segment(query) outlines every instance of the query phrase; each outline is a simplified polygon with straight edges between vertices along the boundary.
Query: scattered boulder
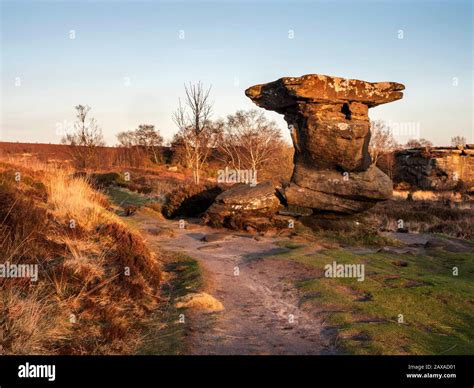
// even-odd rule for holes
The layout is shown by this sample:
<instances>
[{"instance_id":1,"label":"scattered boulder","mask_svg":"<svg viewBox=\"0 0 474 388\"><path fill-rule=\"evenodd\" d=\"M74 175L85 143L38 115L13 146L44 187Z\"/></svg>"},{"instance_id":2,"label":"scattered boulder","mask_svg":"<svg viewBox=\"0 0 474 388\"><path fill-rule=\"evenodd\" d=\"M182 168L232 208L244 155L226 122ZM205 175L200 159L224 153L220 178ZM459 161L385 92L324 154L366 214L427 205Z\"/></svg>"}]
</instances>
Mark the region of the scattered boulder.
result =
<instances>
[{"instance_id":1,"label":"scattered boulder","mask_svg":"<svg viewBox=\"0 0 474 388\"><path fill-rule=\"evenodd\" d=\"M207 243L213 242L217 242L222 241L229 237L229 235L225 233L214 233L212 234L208 234L201 238L200 241L205 242L209 242Z\"/></svg>"},{"instance_id":2,"label":"scattered boulder","mask_svg":"<svg viewBox=\"0 0 474 388\"><path fill-rule=\"evenodd\" d=\"M392 82L380 82L376 83L315 74L298 77L285 77L273 82L254 86L246 90L246 95L259 106L282 114L289 125L295 150L293 174L290 185L283 191L287 204L318 210L349 214L364 211L380 201L390 198L392 191L392 183L389 177L371 163L368 147L370 139L370 123L367 109L378 105L391 102L402 98L404 85Z\"/></svg>"},{"instance_id":3,"label":"scattered boulder","mask_svg":"<svg viewBox=\"0 0 474 388\"><path fill-rule=\"evenodd\" d=\"M237 215L250 215L254 216L263 215L272 215L277 212L280 205L280 201L276 195L275 187L271 181L266 181L253 186L246 184L237 185L228 190L223 192L217 196L214 202L209 208L206 213L206 218L209 223L224 225L227 218Z\"/></svg>"},{"instance_id":4,"label":"scattered boulder","mask_svg":"<svg viewBox=\"0 0 474 388\"><path fill-rule=\"evenodd\" d=\"M427 249L441 249L446 251L458 253L459 252L472 252L472 245L463 243L462 241L454 240L450 240L446 238L439 238L435 237L429 239L424 246Z\"/></svg>"}]
</instances>

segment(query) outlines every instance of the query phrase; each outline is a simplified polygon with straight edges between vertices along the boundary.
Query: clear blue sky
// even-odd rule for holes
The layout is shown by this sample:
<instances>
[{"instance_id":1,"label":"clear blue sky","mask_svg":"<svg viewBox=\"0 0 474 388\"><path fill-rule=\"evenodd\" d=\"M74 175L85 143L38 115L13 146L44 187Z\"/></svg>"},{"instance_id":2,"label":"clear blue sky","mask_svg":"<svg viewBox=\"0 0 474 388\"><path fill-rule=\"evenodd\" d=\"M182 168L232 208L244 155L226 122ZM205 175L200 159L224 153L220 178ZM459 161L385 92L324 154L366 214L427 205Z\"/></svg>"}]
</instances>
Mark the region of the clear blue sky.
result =
<instances>
[{"instance_id":1,"label":"clear blue sky","mask_svg":"<svg viewBox=\"0 0 474 388\"><path fill-rule=\"evenodd\" d=\"M215 119L238 110L256 107L243 93L247 87L282 77L317 73L373 81L396 81L406 85L405 99L369 110L371 118L386 120L403 132L407 127L439 145L448 144L453 135L462 135L473 143L473 1L253 1L239 2L217 1L146 2L116 1L1 1L1 31L2 99L0 141L60 142L62 126L73 123L75 104L89 104L109 144L115 144L115 133L131 129L142 123L154 124L167 139L176 131L171 115L183 93L183 84L190 81L211 84ZM279 114L267 112L286 131L285 123ZM70 39L70 30L75 30L75 39ZM400 141L405 142L408 136L399 136ZM403 39L399 39L399 30L403 30Z\"/></svg>"}]
</instances>

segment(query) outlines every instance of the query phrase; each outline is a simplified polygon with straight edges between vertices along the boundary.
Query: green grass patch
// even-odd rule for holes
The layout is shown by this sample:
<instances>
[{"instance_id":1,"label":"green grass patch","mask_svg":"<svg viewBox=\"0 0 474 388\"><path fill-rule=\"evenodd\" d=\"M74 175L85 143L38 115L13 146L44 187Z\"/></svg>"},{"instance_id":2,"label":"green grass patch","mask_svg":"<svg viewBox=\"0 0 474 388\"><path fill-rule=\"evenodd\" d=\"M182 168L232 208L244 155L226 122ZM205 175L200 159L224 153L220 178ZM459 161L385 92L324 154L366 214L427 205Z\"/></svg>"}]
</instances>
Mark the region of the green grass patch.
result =
<instances>
[{"instance_id":1,"label":"green grass patch","mask_svg":"<svg viewBox=\"0 0 474 388\"><path fill-rule=\"evenodd\" d=\"M474 253L454 253L441 250L432 250L423 255L404 255L380 252L365 254L358 254L345 249L327 249L314 254L309 254L302 248L295 248L289 252L276 255L275 258L295 261L321 269L321 277L301 281L297 285L303 294L303 303L310 303L326 317L326 322L337 330L337 345L347 354L474 354ZM355 278L324 278L324 266L334 261L338 264L365 264L365 281L359 281ZM459 267L459 276L453 276L453 267ZM399 323L400 314L403 315L403 323Z\"/></svg>"},{"instance_id":2,"label":"green grass patch","mask_svg":"<svg viewBox=\"0 0 474 388\"><path fill-rule=\"evenodd\" d=\"M187 353L187 344L186 339L190 327L191 319L186 315L184 323L180 322L181 314L184 314L184 309L176 309L176 299L192 292L197 292L201 289L203 280L201 270L196 260L180 253L164 252L167 256L167 263L164 270L172 275L172 279L163 286L162 293L163 302L159 310L155 312L151 318L147 328L143 344L138 354L147 355L183 355Z\"/></svg>"},{"instance_id":3,"label":"green grass patch","mask_svg":"<svg viewBox=\"0 0 474 388\"><path fill-rule=\"evenodd\" d=\"M278 246L284 248L292 249L296 249L303 248L307 246L306 244L302 244L291 240L282 240L284 241L279 241L275 244Z\"/></svg>"},{"instance_id":4,"label":"green grass patch","mask_svg":"<svg viewBox=\"0 0 474 388\"><path fill-rule=\"evenodd\" d=\"M122 207L127 206L135 206L139 207L143 206L149 202L151 198L136 192L131 191L123 188L114 187L110 187L106 189L106 193L115 205L122 206Z\"/></svg>"}]
</instances>

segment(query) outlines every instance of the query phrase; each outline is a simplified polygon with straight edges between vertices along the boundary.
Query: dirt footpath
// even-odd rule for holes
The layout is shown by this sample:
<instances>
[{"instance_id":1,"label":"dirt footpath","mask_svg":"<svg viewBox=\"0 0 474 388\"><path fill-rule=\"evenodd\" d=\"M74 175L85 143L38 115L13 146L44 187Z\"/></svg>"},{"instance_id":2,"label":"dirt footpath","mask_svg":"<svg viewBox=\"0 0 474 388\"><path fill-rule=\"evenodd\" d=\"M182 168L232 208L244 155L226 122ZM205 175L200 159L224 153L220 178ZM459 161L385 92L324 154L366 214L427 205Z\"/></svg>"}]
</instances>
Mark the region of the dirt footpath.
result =
<instances>
[{"instance_id":1,"label":"dirt footpath","mask_svg":"<svg viewBox=\"0 0 474 388\"><path fill-rule=\"evenodd\" d=\"M279 239L270 237L260 237L256 239L250 235L214 229L196 224L189 224L187 229L179 229L178 222L157 219L140 215L138 220L143 230L153 230L153 228L169 228L173 233L173 237L168 233L148 237L166 249L185 253L197 260L203 269L207 293L211 294L224 305L224 311L210 315L202 312L190 312L192 316L191 354L278 354L331 354L335 351L330 345L330 337L324 328L320 319L310 312L300 308L298 293L294 285L295 281L315 276L315 271L302 265L282 260L267 258L271 255L285 249L274 244Z\"/></svg>"}]
</instances>

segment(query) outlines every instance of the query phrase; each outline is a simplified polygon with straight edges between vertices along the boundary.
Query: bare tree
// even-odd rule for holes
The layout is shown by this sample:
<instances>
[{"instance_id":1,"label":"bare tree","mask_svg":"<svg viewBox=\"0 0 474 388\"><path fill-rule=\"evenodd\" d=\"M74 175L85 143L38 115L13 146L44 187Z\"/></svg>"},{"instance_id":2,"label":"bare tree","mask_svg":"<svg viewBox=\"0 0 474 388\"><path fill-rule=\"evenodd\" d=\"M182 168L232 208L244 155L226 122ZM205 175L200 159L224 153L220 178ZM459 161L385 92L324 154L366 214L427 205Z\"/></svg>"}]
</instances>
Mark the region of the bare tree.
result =
<instances>
[{"instance_id":1,"label":"bare tree","mask_svg":"<svg viewBox=\"0 0 474 388\"><path fill-rule=\"evenodd\" d=\"M122 147L129 148L135 146L136 144L135 134L134 131L122 131L124 132L119 132L116 136L120 146Z\"/></svg>"},{"instance_id":2,"label":"bare tree","mask_svg":"<svg viewBox=\"0 0 474 388\"><path fill-rule=\"evenodd\" d=\"M132 131L127 131L118 133L117 136L120 146L127 150L126 155L131 163L138 160L142 160L145 153L153 163L157 164L161 161L160 148L163 143L163 139L158 130L155 129L154 125L144 124L140 124L138 128Z\"/></svg>"},{"instance_id":3,"label":"bare tree","mask_svg":"<svg viewBox=\"0 0 474 388\"><path fill-rule=\"evenodd\" d=\"M185 89L186 97L183 105L180 99L178 108L173 115L173 120L178 128L178 132L174 139L184 145L186 164L192 168L194 183L199 184L201 171L206 162L212 148L215 144L216 136L216 128L211 121L212 107L213 105L209 97L211 88L205 90L201 82L195 84L185 85Z\"/></svg>"},{"instance_id":4,"label":"bare tree","mask_svg":"<svg viewBox=\"0 0 474 388\"><path fill-rule=\"evenodd\" d=\"M159 150L163 143L163 138L153 125L148 125L144 124L139 126L135 131L135 136L137 145L144 147L148 154L149 153L154 163L158 164L160 161L160 157Z\"/></svg>"},{"instance_id":5,"label":"bare tree","mask_svg":"<svg viewBox=\"0 0 474 388\"><path fill-rule=\"evenodd\" d=\"M460 136L456 136L451 138L451 145L454 147L465 147L465 146L467 142L465 137Z\"/></svg>"},{"instance_id":6,"label":"bare tree","mask_svg":"<svg viewBox=\"0 0 474 388\"><path fill-rule=\"evenodd\" d=\"M275 122L268 120L262 112L253 109L248 111L239 110L234 114L228 116L226 121L223 125L223 129L218 144L219 153L221 154L225 163L229 164L235 169L249 169L256 171L269 162L274 155L279 152L282 145L281 132Z\"/></svg>"},{"instance_id":7,"label":"bare tree","mask_svg":"<svg viewBox=\"0 0 474 388\"><path fill-rule=\"evenodd\" d=\"M72 156L78 168L88 168L97 158L97 148L105 145L101 129L97 124L95 119L89 117L90 107L86 105L78 105L75 107L76 111L76 120L73 132L65 135L62 140L62 144L68 144L71 148L72 152Z\"/></svg>"},{"instance_id":8,"label":"bare tree","mask_svg":"<svg viewBox=\"0 0 474 388\"><path fill-rule=\"evenodd\" d=\"M136 132L131 130L118 133L116 136L119 143L116 158L116 162L120 165L132 166L137 167L141 167L146 164L149 159L146 154L142 147L137 146Z\"/></svg>"},{"instance_id":9,"label":"bare tree","mask_svg":"<svg viewBox=\"0 0 474 388\"><path fill-rule=\"evenodd\" d=\"M391 153L396 149L398 145L396 141L390 128L386 124L383 120L378 120L376 121L371 121L371 139L369 145L369 152L372 160L372 164L376 165L382 155Z\"/></svg>"}]
</instances>

